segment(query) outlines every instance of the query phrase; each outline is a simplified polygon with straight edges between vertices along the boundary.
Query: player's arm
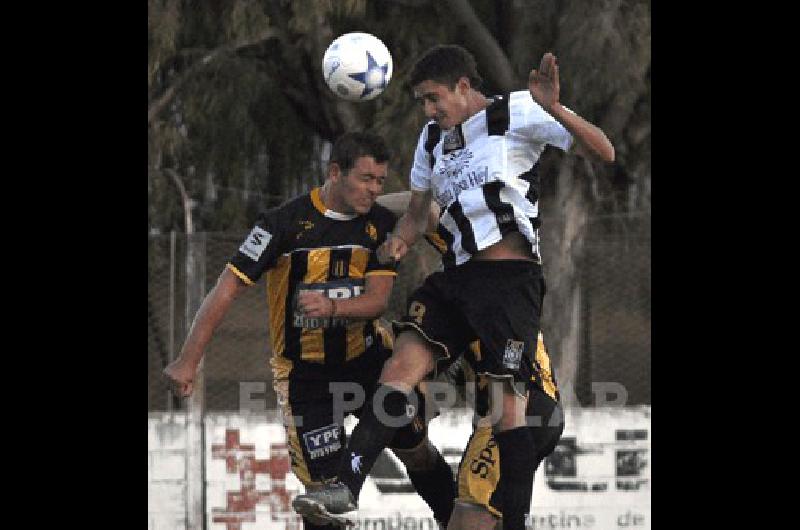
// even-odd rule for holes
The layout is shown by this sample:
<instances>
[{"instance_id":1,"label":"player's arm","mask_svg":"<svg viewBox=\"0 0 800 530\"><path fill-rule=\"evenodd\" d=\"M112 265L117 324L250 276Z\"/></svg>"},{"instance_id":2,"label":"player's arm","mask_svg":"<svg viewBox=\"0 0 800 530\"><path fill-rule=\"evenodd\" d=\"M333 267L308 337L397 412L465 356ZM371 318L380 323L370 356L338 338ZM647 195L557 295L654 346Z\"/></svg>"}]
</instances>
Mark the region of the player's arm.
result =
<instances>
[{"instance_id":1,"label":"player's arm","mask_svg":"<svg viewBox=\"0 0 800 530\"><path fill-rule=\"evenodd\" d=\"M409 203L412 195L412 191L405 191L386 194L377 197L376 202L385 207L398 217L400 217L407 212ZM434 201L430 201L429 215L426 229L426 233L435 231L438 225L440 213L440 206Z\"/></svg>"},{"instance_id":2,"label":"player's arm","mask_svg":"<svg viewBox=\"0 0 800 530\"><path fill-rule=\"evenodd\" d=\"M266 269L270 268L282 251L287 213L283 208L275 208L259 215L254 227L220 275L215 285L206 296L198 310L178 358L164 370L174 393L184 397L192 393L193 386L192 382L207 345L235 299L247 286L256 283Z\"/></svg>"},{"instance_id":3,"label":"player's arm","mask_svg":"<svg viewBox=\"0 0 800 530\"><path fill-rule=\"evenodd\" d=\"M379 261L383 263L394 260L400 260L421 235L428 231L432 216L431 208L432 202L432 193L430 189L423 191L412 190L407 210L399 219L395 228L384 243L379 247L377 252Z\"/></svg>"},{"instance_id":4,"label":"player's arm","mask_svg":"<svg viewBox=\"0 0 800 530\"><path fill-rule=\"evenodd\" d=\"M430 189L423 191L412 190L407 210L399 219L395 228L390 235L390 240L399 238L408 246L412 245L423 234L428 230L429 222L431 216L432 194Z\"/></svg>"},{"instance_id":5,"label":"player's arm","mask_svg":"<svg viewBox=\"0 0 800 530\"><path fill-rule=\"evenodd\" d=\"M221 322L235 299L247 286L244 282L226 267L219 277L216 284L206 296L195 316L185 342L178 357L164 369L164 374L170 381L174 393L182 397L190 395L193 389L193 381L199 364L215 330Z\"/></svg>"},{"instance_id":6,"label":"player's arm","mask_svg":"<svg viewBox=\"0 0 800 530\"><path fill-rule=\"evenodd\" d=\"M538 70L532 70L529 76L528 87L532 97L537 103L568 130L575 140L574 149L575 153L595 161L613 162L615 158L614 147L601 129L560 104L558 66L554 55L549 52L544 54Z\"/></svg>"},{"instance_id":7,"label":"player's arm","mask_svg":"<svg viewBox=\"0 0 800 530\"><path fill-rule=\"evenodd\" d=\"M359 296L346 299L331 299L326 297L321 293L313 291L306 291L298 294L298 308L307 316L313 318L327 317L359 319L373 319L382 315L387 309L394 281L395 273L387 271L377 271L366 276L365 291Z\"/></svg>"},{"instance_id":8,"label":"player's arm","mask_svg":"<svg viewBox=\"0 0 800 530\"><path fill-rule=\"evenodd\" d=\"M615 154L613 146L602 130L575 113L558 104L550 109L550 114L563 125L572 135L575 140L571 152L597 162L614 162Z\"/></svg>"}]
</instances>

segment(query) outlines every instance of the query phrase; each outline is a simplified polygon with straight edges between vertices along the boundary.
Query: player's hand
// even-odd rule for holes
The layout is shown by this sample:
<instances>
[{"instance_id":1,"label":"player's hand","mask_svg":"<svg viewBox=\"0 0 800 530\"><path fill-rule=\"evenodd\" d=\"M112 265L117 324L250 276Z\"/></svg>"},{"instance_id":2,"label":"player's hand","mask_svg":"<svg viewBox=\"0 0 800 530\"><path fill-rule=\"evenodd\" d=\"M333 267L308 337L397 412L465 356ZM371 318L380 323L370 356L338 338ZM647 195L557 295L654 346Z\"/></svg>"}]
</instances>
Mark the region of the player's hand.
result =
<instances>
[{"instance_id":1,"label":"player's hand","mask_svg":"<svg viewBox=\"0 0 800 530\"><path fill-rule=\"evenodd\" d=\"M393 234L390 234L385 242L377 248L377 256L379 263L384 264L392 262L397 262L405 256L409 249L409 248L405 241L400 237Z\"/></svg>"},{"instance_id":2,"label":"player's hand","mask_svg":"<svg viewBox=\"0 0 800 530\"><path fill-rule=\"evenodd\" d=\"M298 309L309 317L316 318L327 317L331 316L333 308L332 300L321 293L317 291L307 290L303 290L298 293Z\"/></svg>"},{"instance_id":3,"label":"player's hand","mask_svg":"<svg viewBox=\"0 0 800 530\"><path fill-rule=\"evenodd\" d=\"M549 112L552 107L560 102L559 97L559 81L558 66L556 62L556 58L552 53L548 52L543 55L538 71L534 68L530 73L528 83L529 90L534 100L542 107Z\"/></svg>"},{"instance_id":4,"label":"player's hand","mask_svg":"<svg viewBox=\"0 0 800 530\"><path fill-rule=\"evenodd\" d=\"M162 373L166 380L171 391L178 397L185 397L190 396L194 388L193 382L197 368L177 358L165 368Z\"/></svg>"}]
</instances>

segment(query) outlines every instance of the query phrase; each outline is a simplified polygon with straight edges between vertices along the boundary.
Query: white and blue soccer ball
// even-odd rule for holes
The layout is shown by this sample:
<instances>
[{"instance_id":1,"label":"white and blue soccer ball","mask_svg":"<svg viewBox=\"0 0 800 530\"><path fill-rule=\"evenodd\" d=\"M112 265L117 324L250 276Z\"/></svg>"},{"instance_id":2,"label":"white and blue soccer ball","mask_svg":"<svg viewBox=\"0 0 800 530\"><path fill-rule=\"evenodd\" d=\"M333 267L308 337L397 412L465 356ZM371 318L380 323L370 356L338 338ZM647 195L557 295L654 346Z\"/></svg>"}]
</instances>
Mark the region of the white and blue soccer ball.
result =
<instances>
[{"instance_id":1,"label":"white and blue soccer ball","mask_svg":"<svg viewBox=\"0 0 800 530\"><path fill-rule=\"evenodd\" d=\"M322 68L324 78L329 88L339 97L349 101L362 101L374 99L383 92L391 79L393 67L392 56L383 42L372 34L360 32L352 32L341 35L331 43L324 54Z\"/></svg>"}]
</instances>

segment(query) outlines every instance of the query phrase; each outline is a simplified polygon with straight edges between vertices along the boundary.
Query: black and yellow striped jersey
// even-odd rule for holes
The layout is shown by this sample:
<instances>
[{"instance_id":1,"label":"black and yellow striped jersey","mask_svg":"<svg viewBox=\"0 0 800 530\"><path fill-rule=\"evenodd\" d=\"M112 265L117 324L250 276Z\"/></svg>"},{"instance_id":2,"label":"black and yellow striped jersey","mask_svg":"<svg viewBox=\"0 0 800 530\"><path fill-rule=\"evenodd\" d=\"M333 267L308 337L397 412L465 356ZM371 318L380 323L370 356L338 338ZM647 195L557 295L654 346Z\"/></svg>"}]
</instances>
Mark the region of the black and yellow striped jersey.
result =
<instances>
[{"instance_id":1,"label":"black and yellow striped jersey","mask_svg":"<svg viewBox=\"0 0 800 530\"><path fill-rule=\"evenodd\" d=\"M307 318L297 310L297 295L302 290L317 290L332 298L341 299L359 296L364 290L366 277L372 275L397 275L394 266L378 264L375 251L396 223L396 217L387 209L377 204L365 215L346 215L327 210L320 197L320 187L260 215L252 230L228 264L228 268L247 284L253 284L266 272L273 374L276 379L285 379L290 373L309 378L328 378L365 353L381 346L383 339L373 320L337 318Z\"/></svg>"}]
</instances>

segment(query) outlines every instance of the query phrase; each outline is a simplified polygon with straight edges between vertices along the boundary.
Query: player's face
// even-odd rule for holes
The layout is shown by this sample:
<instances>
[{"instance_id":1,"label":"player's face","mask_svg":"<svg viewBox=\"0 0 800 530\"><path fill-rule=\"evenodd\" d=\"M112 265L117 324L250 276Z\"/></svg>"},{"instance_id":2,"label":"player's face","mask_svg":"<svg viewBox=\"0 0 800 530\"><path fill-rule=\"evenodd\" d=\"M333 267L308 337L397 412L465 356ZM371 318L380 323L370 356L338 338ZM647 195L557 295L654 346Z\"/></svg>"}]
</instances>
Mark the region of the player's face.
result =
<instances>
[{"instance_id":1,"label":"player's face","mask_svg":"<svg viewBox=\"0 0 800 530\"><path fill-rule=\"evenodd\" d=\"M388 169L388 162L377 163L372 156L362 156L357 159L354 165L346 175L342 175L338 180L339 195L342 205L343 213L352 214L366 214L372 207L376 199L382 192Z\"/></svg>"},{"instance_id":2,"label":"player's face","mask_svg":"<svg viewBox=\"0 0 800 530\"><path fill-rule=\"evenodd\" d=\"M469 83L465 78L461 78L452 90L448 85L429 80L423 81L414 87L414 97L422 105L427 118L435 120L443 130L449 129L461 123L469 117L468 101Z\"/></svg>"}]
</instances>

